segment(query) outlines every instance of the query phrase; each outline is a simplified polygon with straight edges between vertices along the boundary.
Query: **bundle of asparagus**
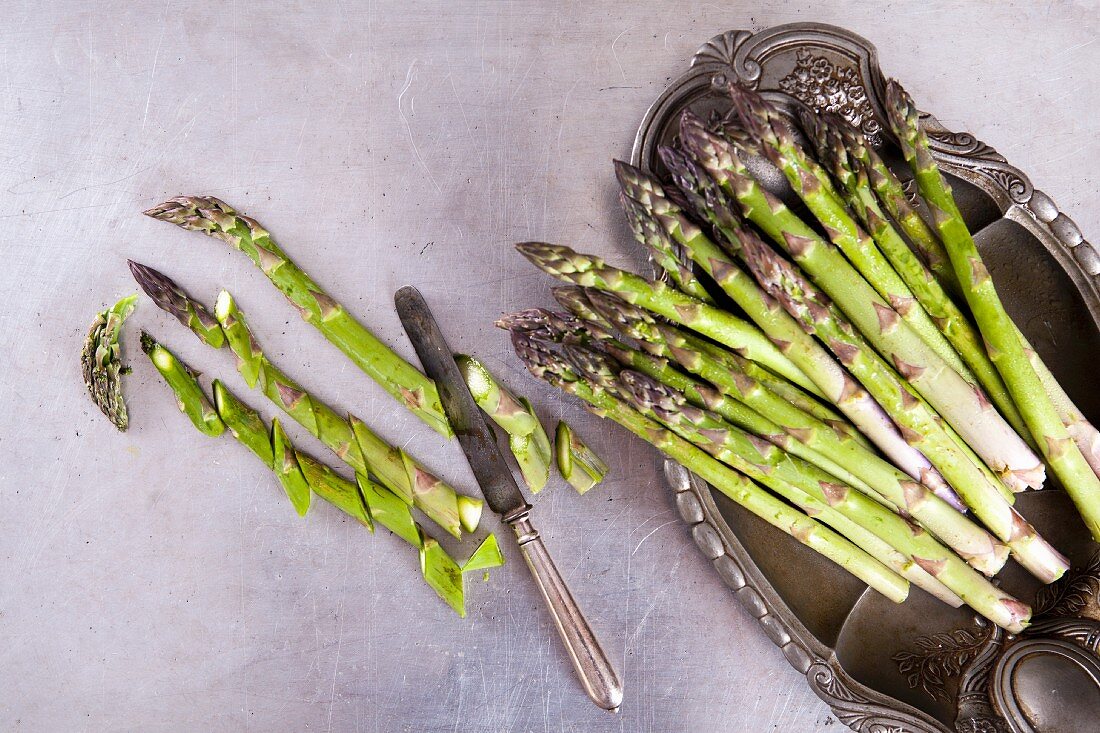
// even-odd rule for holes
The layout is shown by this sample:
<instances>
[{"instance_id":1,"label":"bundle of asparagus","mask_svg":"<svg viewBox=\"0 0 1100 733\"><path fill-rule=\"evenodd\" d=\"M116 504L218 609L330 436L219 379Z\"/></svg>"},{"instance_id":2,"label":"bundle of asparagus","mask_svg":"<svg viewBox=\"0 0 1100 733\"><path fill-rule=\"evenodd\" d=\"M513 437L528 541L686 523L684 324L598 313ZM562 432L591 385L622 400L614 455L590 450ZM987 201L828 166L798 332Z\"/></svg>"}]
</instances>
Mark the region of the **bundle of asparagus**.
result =
<instances>
[{"instance_id":1,"label":"bundle of asparagus","mask_svg":"<svg viewBox=\"0 0 1100 733\"><path fill-rule=\"evenodd\" d=\"M1043 583L1053 582L1069 564L1013 506L1016 492L1042 486L1048 470L1067 489L1094 538L1100 541L1100 433L1083 417L1008 317L917 123L913 104L895 81L888 91L890 122L933 219L931 227L911 206L896 176L858 132L838 117L799 112L811 148L802 148L781 112L752 90L730 86L731 115L706 121L686 111L676 147L660 149L671 186L623 162L615 165L624 210L636 239L647 247L667 278L647 279L568 248L531 241L516 247L532 264L569 285L553 289L565 312L530 309L500 319L527 369L656 446L749 510L845 568L891 600L904 601L910 582L951 605L965 605L1014 633L1027 626L1030 609L989 582L1010 556ZM766 157L782 172L814 221L804 220L763 188L742 161L746 155Z\"/></svg>"}]
</instances>

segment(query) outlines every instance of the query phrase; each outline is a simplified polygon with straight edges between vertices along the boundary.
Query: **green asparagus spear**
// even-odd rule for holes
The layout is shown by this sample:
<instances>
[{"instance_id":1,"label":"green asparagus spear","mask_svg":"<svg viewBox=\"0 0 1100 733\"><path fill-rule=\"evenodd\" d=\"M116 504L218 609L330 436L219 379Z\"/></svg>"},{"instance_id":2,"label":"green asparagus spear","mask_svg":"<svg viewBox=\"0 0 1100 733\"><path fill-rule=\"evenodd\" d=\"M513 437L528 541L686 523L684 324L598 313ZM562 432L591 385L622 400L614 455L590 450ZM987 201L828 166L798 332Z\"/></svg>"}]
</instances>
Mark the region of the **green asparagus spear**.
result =
<instances>
[{"instance_id":1,"label":"green asparagus spear","mask_svg":"<svg viewBox=\"0 0 1100 733\"><path fill-rule=\"evenodd\" d=\"M579 437L565 421L560 420L556 429L555 442L557 465L562 475L578 493L582 495L602 481L610 469Z\"/></svg>"},{"instance_id":2,"label":"green asparagus spear","mask_svg":"<svg viewBox=\"0 0 1100 733\"><path fill-rule=\"evenodd\" d=\"M92 400L119 431L125 431L128 426L128 414L121 389L121 376L129 372L129 367L123 367L119 341L123 322L132 313L137 295L122 298L110 308L98 315L90 328L81 352L81 364L84 381Z\"/></svg>"},{"instance_id":3,"label":"green asparagus spear","mask_svg":"<svg viewBox=\"0 0 1100 733\"><path fill-rule=\"evenodd\" d=\"M917 111L907 93L894 80L887 84L886 105L890 124L900 141L903 153L913 171L922 195L928 204L941 239L946 247L954 270L986 343L992 359L1053 471L1072 498L1094 539L1100 540L1100 480L1068 432L1028 357L1025 348L1001 302L992 279L956 205L951 191L931 154L926 137L919 127Z\"/></svg>"},{"instance_id":4,"label":"green asparagus spear","mask_svg":"<svg viewBox=\"0 0 1100 733\"><path fill-rule=\"evenodd\" d=\"M436 542L413 523L408 507L394 497L388 508L402 511L370 513L366 495L393 495L386 489L357 473L358 485L347 480L316 459L295 449L275 420L270 430L259 415L235 396L220 382L214 382L215 401L212 405L190 369L148 334L142 334L143 348L175 394L187 416L209 415L199 422L191 421L207 435L220 434L227 425L236 438L273 470L301 514L302 492L313 492L372 530L372 518L392 529L420 551L422 575L438 595L461 615L465 615L462 581L453 570L458 566ZM223 426L217 433L211 433L208 428L211 423ZM415 529L411 535L404 529L406 525Z\"/></svg>"},{"instance_id":5,"label":"green asparagus spear","mask_svg":"<svg viewBox=\"0 0 1100 733\"><path fill-rule=\"evenodd\" d=\"M538 427L527 435L509 435L509 447L516 459L525 483L535 493L539 493L545 486L549 479L550 467L552 459L552 447L543 426L538 422ZM527 398L521 396L520 401L524 408L534 415L534 408Z\"/></svg>"},{"instance_id":6,"label":"green asparagus spear","mask_svg":"<svg viewBox=\"0 0 1100 733\"><path fill-rule=\"evenodd\" d=\"M792 381L801 384L808 383L806 376L752 324L676 290L661 282L653 281L608 265L601 258L582 254L563 246L533 242L516 245L517 250L537 267L560 280L612 292L631 302L710 337Z\"/></svg>"},{"instance_id":7,"label":"green asparagus spear","mask_svg":"<svg viewBox=\"0 0 1100 733\"><path fill-rule=\"evenodd\" d=\"M620 194L620 202L637 241L647 247L651 256L662 270L666 272L678 289L706 303L714 305L715 301L705 286L693 272L674 242L649 214L645 207L622 190Z\"/></svg>"},{"instance_id":8,"label":"green asparagus spear","mask_svg":"<svg viewBox=\"0 0 1100 733\"><path fill-rule=\"evenodd\" d=\"M222 240L245 253L299 310L303 317L396 399L439 433L448 438L454 435L442 410L436 384L399 356L356 320L290 259L256 220L240 214L224 202L212 197L182 196L143 212L148 216L175 224L185 229L199 231Z\"/></svg>"}]
</instances>

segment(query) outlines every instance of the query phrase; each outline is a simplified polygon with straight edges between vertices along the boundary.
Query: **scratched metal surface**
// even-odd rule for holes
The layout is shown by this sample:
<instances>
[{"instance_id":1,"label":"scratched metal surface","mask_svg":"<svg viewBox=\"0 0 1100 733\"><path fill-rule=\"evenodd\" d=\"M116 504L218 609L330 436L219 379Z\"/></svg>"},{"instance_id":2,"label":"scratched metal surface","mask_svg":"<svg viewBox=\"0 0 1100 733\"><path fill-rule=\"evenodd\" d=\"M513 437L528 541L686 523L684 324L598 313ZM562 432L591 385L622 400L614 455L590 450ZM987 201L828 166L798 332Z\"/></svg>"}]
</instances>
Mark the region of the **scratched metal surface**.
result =
<instances>
[{"instance_id":1,"label":"scratched metal surface","mask_svg":"<svg viewBox=\"0 0 1100 733\"><path fill-rule=\"evenodd\" d=\"M506 309L549 304L548 282L514 255L509 243L534 238L571 243L638 267L643 263L615 209L609 158L625 157L643 110L702 41L725 29L814 19L844 25L877 43L884 63L949 127L971 130L1006 154L1095 236L1100 214L1088 207L1097 192L1099 24L1084 3L835 3L815 12L775 2L681 3L678 8L589 1L565 5L452 1L434 3L0 3L0 175L1 267L0 354L0 729L22 731L314 730L399 731L820 731L840 728L705 564L676 519L655 453L525 377L491 320ZM218 243L139 216L141 209L178 193L215 193L260 219L304 267L402 353L412 358L390 303L395 288L413 282L427 295L455 347L473 352L535 401L547 423L565 415L614 467L608 483L582 500L558 481L535 502L550 547L624 675L627 699L617 717L598 711L583 697L512 545L507 568L471 588L468 620L458 620L417 580L414 555L390 535L370 536L325 505L298 521L262 467L231 439L209 440L190 429L135 347L136 326L148 328L201 370L240 386L227 355L211 352L146 302L136 314L127 349L137 371L128 382L133 428L118 436L86 402L75 358L91 314L134 287L124 267L127 256L162 268L198 295L233 289L277 361L327 399L351 409L463 488L472 483L459 451L405 414L298 318L243 256Z\"/></svg>"}]
</instances>

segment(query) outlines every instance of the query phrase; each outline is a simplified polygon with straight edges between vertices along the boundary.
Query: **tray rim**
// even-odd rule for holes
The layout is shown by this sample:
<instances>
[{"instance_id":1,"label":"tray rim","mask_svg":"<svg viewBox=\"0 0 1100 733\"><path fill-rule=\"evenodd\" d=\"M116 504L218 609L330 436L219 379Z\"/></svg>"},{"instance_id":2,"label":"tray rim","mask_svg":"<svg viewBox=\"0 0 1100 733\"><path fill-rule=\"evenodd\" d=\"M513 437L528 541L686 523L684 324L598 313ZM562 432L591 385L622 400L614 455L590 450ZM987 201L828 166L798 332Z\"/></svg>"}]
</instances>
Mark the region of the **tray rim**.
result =
<instances>
[{"instance_id":1,"label":"tray rim","mask_svg":"<svg viewBox=\"0 0 1100 733\"><path fill-rule=\"evenodd\" d=\"M665 460L664 471L681 518L689 525L695 544L789 662L806 677L808 686L831 708L834 715L853 730L880 733L951 733L951 729L921 710L869 688L851 677L844 669L833 650L817 640L779 597L720 513L708 484L675 462ZM763 69L757 60L777 50L815 42L848 56L874 88L865 98L872 112L865 121L854 120L871 139L887 133L877 121L885 116L879 104L885 84L874 45L860 36L837 26L809 22L778 25L757 31L733 30L716 35L701 46L692 57L688 71L670 83L647 109L634 140L631 163L650 171L656 158L657 137L671 113L691 99L732 75L755 89ZM1003 216L1028 229L1039 240L1078 289L1094 323L1100 328L1100 254L1048 195L1034 187L1027 175L969 132L948 131L933 115L921 112L921 121L940 166L990 195ZM987 722L980 711L973 723Z\"/></svg>"}]
</instances>

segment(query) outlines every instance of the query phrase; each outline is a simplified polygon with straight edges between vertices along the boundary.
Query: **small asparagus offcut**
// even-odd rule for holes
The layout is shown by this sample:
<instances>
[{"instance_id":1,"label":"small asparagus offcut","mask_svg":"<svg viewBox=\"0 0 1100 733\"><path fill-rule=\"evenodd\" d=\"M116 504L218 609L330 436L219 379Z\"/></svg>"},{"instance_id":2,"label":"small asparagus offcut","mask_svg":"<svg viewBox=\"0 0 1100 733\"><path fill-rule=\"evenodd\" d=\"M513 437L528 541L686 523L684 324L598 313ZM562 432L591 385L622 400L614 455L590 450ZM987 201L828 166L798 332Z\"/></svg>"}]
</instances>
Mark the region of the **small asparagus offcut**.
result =
<instances>
[{"instance_id":1,"label":"small asparagus offcut","mask_svg":"<svg viewBox=\"0 0 1100 733\"><path fill-rule=\"evenodd\" d=\"M793 266L764 244L746 251L754 275L808 330L824 341L897 422L906 437L932 461L976 515L995 536L1008 544L1018 561L1042 582L1049 583L1061 576L1069 566L1067 560L1044 540L1009 503L994 478L983 471L957 443L928 404L914 395L902 377L877 354L855 331L834 306Z\"/></svg>"},{"instance_id":2,"label":"small asparagus offcut","mask_svg":"<svg viewBox=\"0 0 1100 733\"><path fill-rule=\"evenodd\" d=\"M995 286L955 202L949 185L942 176L929 148L927 139L919 126L918 113L909 96L895 80L887 83L886 104L889 121L900 142L904 156L912 169L920 190L932 213L935 224L967 301L989 349L989 354L1053 471L1073 500L1094 539L1100 540L1100 480L1070 435L1028 357L1024 346L996 291Z\"/></svg>"},{"instance_id":3,"label":"small asparagus offcut","mask_svg":"<svg viewBox=\"0 0 1100 733\"><path fill-rule=\"evenodd\" d=\"M516 459L525 483L535 493L539 493L545 486L549 479L550 467L552 459L552 447L542 424L537 422L537 428L527 435L509 434L509 447ZM520 401L523 406L533 417L535 414L533 406L527 399L520 397Z\"/></svg>"},{"instance_id":4,"label":"small asparagus offcut","mask_svg":"<svg viewBox=\"0 0 1100 733\"><path fill-rule=\"evenodd\" d=\"M123 322L135 308L136 294L121 299L110 308L98 314L90 328L81 352L81 364L84 381L92 400L119 431L125 431L128 426L128 414L122 392L121 377L130 371L128 367L123 367L119 341Z\"/></svg>"},{"instance_id":5,"label":"small asparagus offcut","mask_svg":"<svg viewBox=\"0 0 1100 733\"><path fill-rule=\"evenodd\" d=\"M960 308L955 304L935 276L908 245L880 207L865 170L859 161L868 159L868 145L862 135L844 120L836 116L823 117L806 113L800 117L817 149L819 159L826 163L840 186L841 194L851 210L861 221L891 264L984 389L999 411L1020 435L1030 437L1025 424L1003 381L986 352L980 334Z\"/></svg>"},{"instance_id":6,"label":"small asparagus offcut","mask_svg":"<svg viewBox=\"0 0 1100 733\"><path fill-rule=\"evenodd\" d=\"M515 458L525 482L533 492L539 493L549 480L551 453L550 441L529 400L515 395L499 383L481 363L469 356L460 354L454 358L478 406L498 425L508 434L509 447Z\"/></svg>"},{"instance_id":7,"label":"small asparagus offcut","mask_svg":"<svg viewBox=\"0 0 1100 733\"><path fill-rule=\"evenodd\" d=\"M944 497L953 493L927 458L905 441L887 415L813 337L808 334L769 296L761 292L751 277L724 257L698 230L694 229L691 237L682 237L680 241L700 261L710 262L723 274L718 279L726 290L778 344L788 345L785 352L814 382L822 393L848 417L854 425L912 478L925 484ZM724 246L743 260L742 243L760 241L754 232L740 224L739 216L733 209L738 205L691 158L669 149L662 149L662 157L681 190L700 216L706 218L725 239ZM685 112L681 122L681 133L685 138L705 135L705 126L698 117ZM646 183L647 197L658 207L659 184L635 169L633 177L639 187ZM752 309L752 300L764 302L764 310ZM623 184L625 165L616 167ZM673 221L667 214L661 221ZM744 294L737 296L734 287Z\"/></svg>"},{"instance_id":8,"label":"small asparagus offcut","mask_svg":"<svg viewBox=\"0 0 1100 733\"><path fill-rule=\"evenodd\" d=\"M544 350L522 333L513 332L513 341L518 353L535 375L588 402L597 414L610 418L702 477L729 498L768 523L836 563L868 585L892 600L899 601L907 596L908 583L880 562L838 534L759 487L743 475L729 468L657 423L645 417L606 391L579 379L564 362Z\"/></svg>"},{"instance_id":9,"label":"small asparagus offcut","mask_svg":"<svg viewBox=\"0 0 1100 733\"><path fill-rule=\"evenodd\" d=\"M355 416L344 417L304 389L267 359L231 295L223 290L218 299L212 322L218 324L222 343L227 344L238 358L238 370L251 388L259 387L268 398L324 443L342 460L356 471L374 477L408 504L413 504L452 535L460 538L462 530L471 531L476 528L482 505L480 500L459 494L401 449L390 445ZM174 281L152 268L131 262L131 270L137 282L156 304L169 312L208 313L203 305L186 294ZM202 336L214 332L205 325L202 331L195 331L206 343L213 345L215 341Z\"/></svg>"},{"instance_id":10,"label":"small asparagus offcut","mask_svg":"<svg viewBox=\"0 0 1100 733\"><path fill-rule=\"evenodd\" d=\"M578 493L582 495L602 481L610 469L579 437L565 421L560 420L555 431L555 448L558 468L562 475Z\"/></svg>"},{"instance_id":11,"label":"small asparagus offcut","mask_svg":"<svg viewBox=\"0 0 1100 733\"><path fill-rule=\"evenodd\" d=\"M175 224L185 229L202 232L225 242L245 253L298 309L302 316L343 352L360 368L402 404L445 437L453 437L453 431L443 412L435 383L398 355L355 319L287 256L258 222L237 212L224 202L214 197L181 196L143 212L148 216Z\"/></svg>"},{"instance_id":12,"label":"small asparagus offcut","mask_svg":"<svg viewBox=\"0 0 1100 733\"><path fill-rule=\"evenodd\" d=\"M505 559L500 549L495 534L489 534L475 550L461 568L463 573L479 570L487 570L501 566L505 563Z\"/></svg>"},{"instance_id":13,"label":"small asparagus offcut","mask_svg":"<svg viewBox=\"0 0 1100 733\"><path fill-rule=\"evenodd\" d=\"M538 418L528 411L516 396L506 388L501 385L481 363L472 357L464 354L458 354L454 358L476 403L489 417L510 435L527 436L539 426Z\"/></svg>"},{"instance_id":14,"label":"small asparagus offcut","mask_svg":"<svg viewBox=\"0 0 1100 733\"><path fill-rule=\"evenodd\" d=\"M1042 463L981 393L941 360L847 261L844 256L759 184L725 141L697 126L681 125L681 136L687 148L724 189L737 200L746 216L786 250L829 296L883 355L904 372L912 385L1007 483L1040 487L1046 474Z\"/></svg>"},{"instance_id":15,"label":"small asparagus offcut","mask_svg":"<svg viewBox=\"0 0 1100 733\"><path fill-rule=\"evenodd\" d=\"M901 183L870 145L854 149L861 154L859 161L882 205L908 236L910 241L940 282L954 293L962 295L961 288L944 245L926 222L910 205ZM1095 473L1100 477L1100 432L1085 418L1017 327L1013 325L1030 361L1067 430Z\"/></svg>"},{"instance_id":16,"label":"small asparagus offcut","mask_svg":"<svg viewBox=\"0 0 1100 733\"><path fill-rule=\"evenodd\" d=\"M209 414L207 419L195 425L207 435L218 435L226 428L274 472L300 514L304 514L310 492L315 493L373 531L373 520L385 525L419 550L422 575L434 591L461 616L465 616L464 593L461 574L452 571L458 565L414 523L409 508L394 497L394 502L378 507L384 511L374 512L368 495L389 494L388 490L357 474L357 484L347 480L316 459L294 448L276 420L269 429L259 414L240 400L220 382L213 382L214 402L210 401L194 376L194 372L148 334L142 334L142 342L145 352L175 394L183 412L189 416ZM222 426L214 433L205 428L209 423ZM399 505L404 511L403 517L392 510Z\"/></svg>"},{"instance_id":17,"label":"small asparagus offcut","mask_svg":"<svg viewBox=\"0 0 1100 733\"><path fill-rule=\"evenodd\" d=\"M808 383L807 377L761 332L752 324L657 281L648 280L632 273L610 266L596 256L582 254L564 246L534 242L516 244L517 250L535 266L559 280L615 293L627 301L688 327L715 340L792 381L801 384Z\"/></svg>"}]
</instances>

